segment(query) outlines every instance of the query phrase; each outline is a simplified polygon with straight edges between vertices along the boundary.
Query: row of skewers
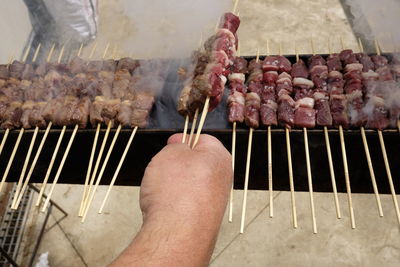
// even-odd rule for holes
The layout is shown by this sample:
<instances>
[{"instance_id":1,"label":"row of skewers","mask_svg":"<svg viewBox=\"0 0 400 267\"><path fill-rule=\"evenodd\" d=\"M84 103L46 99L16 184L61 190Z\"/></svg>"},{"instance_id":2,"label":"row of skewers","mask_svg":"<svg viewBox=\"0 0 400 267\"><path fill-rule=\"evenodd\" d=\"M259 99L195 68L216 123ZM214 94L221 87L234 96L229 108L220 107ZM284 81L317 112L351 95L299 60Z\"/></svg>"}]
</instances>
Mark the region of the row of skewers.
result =
<instances>
[{"instance_id":1,"label":"row of skewers","mask_svg":"<svg viewBox=\"0 0 400 267\"><path fill-rule=\"evenodd\" d=\"M364 53L360 42L360 53L354 53L350 50L344 50L339 54L331 54L327 59L315 54L308 59L308 70L305 63L300 59L296 50L296 63L291 66L288 60L279 56L267 56L262 65L258 58L249 63L247 83L244 75L238 76L237 72L230 76L230 94L228 116L233 125L233 140L235 140L235 133L236 123L244 122L250 127L240 233L243 233L246 209L246 203L250 164L253 129L259 127L259 121L268 128L268 174L270 197L270 217L273 217L271 126L281 125L286 128L289 175L292 205L293 226L297 229L296 207L291 159L290 136L289 129L294 126L303 128L306 161L310 198L313 232L317 234L317 228L313 196L311 166L308 145L307 128L313 128L317 125L324 128L325 137L336 209L337 217L341 217L340 208L338 200L328 132L327 127L335 126L339 129L344 167L346 184L352 228L356 228L351 195L351 189L343 131L343 127L360 127L369 169L378 207L379 215L383 216L381 204L364 128L376 129L378 134L397 217L400 223L399 210L394 186L382 133L382 129L389 127L389 123L394 128L399 122L399 89L396 83L398 76L398 63L395 59L390 66L386 57L382 56L377 42L377 55L371 57ZM290 95L295 92L293 100ZM338 72L343 69L344 75ZM232 214L231 204L229 214ZM233 141L233 150L235 145Z\"/></svg>"},{"instance_id":2,"label":"row of skewers","mask_svg":"<svg viewBox=\"0 0 400 267\"><path fill-rule=\"evenodd\" d=\"M2 187L6 179L25 129L35 127L34 132L24 164L13 200L12 208L17 209L31 177L51 127L55 125L62 128L36 203L39 206L47 184L65 132L68 126L74 127L73 131L45 202L42 211L46 209L67 157L78 129L85 128L90 120L91 125L96 128L96 133L87 175L80 212L80 216L86 217L87 212L103 174L111 153L122 127L128 127L133 129L114 176L113 185L138 128L147 126L149 117L154 101L153 89L151 85L143 86L146 78L142 76L142 72L139 61L128 58L124 58L118 61L112 59L105 60L109 46L108 44L103 55L103 60L87 61L80 58L81 48L76 57L68 64L60 64L63 53L62 48L57 63L49 63L54 47L50 50L47 62L35 65L35 56L32 64L25 64L19 61L14 61L7 65L0 65L2 107L4 111L1 115L1 127L6 129L2 140L0 153L4 146L10 129L22 127L7 165L0 187ZM27 176L25 174L39 128L46 129ZM108 125L93 173L91 170L101 125ZM99 174L97 174L110 130L115 123L119 125L105 158ZM147 68L163 63L157 61L145 62ZM153 76L152 79L165 79L160 71L159 76ZM101 207L101 212L109 195L112 185ZM39 53L40 46L35 50L35 55ZM95 44L90 57L94 54ZM24 57L24 62L28 53Z\"/></svg>"},{"instance_id":3,"label":"row of skewers","mask_svg":"<svg viewBox=\"0 0 400 267\"><path fill-rule=\"evenodd\" d=\"M248 145L240 234L244 231L253 134L254 129L259 127L259 120L268 130L268 175L270 198L270 217L273 217L271 126L284 126L286 131L288 163L292 208L293 227L297 229L297 222L290 140L290 128L295 127L303 128L306 161L312 218L313 232L317 233L307 129L322 126L324 130L337 217L341 217L329 140L328 127L334 127L339 129L351 223L351 228L356 229L343 128L360 127L366 155L380 216L383 216L382 209L364 128L377 129L398 220L400 224L400 215L382 134L382 130L390 126L399 128L400 101L392 101L393 94L398 98L396 81L399 76L399 62L394 60L390 66L387 58L381 55L379 46L376 41L377 55L371 57L363 52L362 42L359 42L360 52L356 53L346 48L341 38L343 52L332 54L329 41L330 56L325 60L321 55L315 55L314 43L311 41L313 56L308 59L308 66L300 59L296 48L296 63L292 65L288 59L282 56L281 48L279 56L267 56L261 64L258 56L247 65L247 61L232 54L238 47L237 28L222 27L211 40L223 40L226 46L219 46L217 41L210 47L210 42L206 42L204 51L196 55L197 60L193 74L185 83L178 104L178 111L186 118L182 143L185 143L188 120L193 119L191 134L195 127L199 109L203 105L203 115L215 108L215 104L209 108L209 99L216 92L220 93L220 86L229 80L230 94L228 100L228 120L233 123L232 140L232 165L233 171L235 164L236 130L237 123L244 123L250 128ZM199 105L193 105L190 96L194 95L203 97ZM233 194L231 191L228 220L232 221ZM209 77L218 77L216 85ZM230 17L225 16L222 21L229 21ZM239 25L239 23L230 23L227 25ZM200 131L203 125L201 120L199 127ZM232 34L226 34L225 30L229 30ZM191 135L187 144L191 144ZM237 16L236 21L241 22Z\"/></svg>"}]
</instances>

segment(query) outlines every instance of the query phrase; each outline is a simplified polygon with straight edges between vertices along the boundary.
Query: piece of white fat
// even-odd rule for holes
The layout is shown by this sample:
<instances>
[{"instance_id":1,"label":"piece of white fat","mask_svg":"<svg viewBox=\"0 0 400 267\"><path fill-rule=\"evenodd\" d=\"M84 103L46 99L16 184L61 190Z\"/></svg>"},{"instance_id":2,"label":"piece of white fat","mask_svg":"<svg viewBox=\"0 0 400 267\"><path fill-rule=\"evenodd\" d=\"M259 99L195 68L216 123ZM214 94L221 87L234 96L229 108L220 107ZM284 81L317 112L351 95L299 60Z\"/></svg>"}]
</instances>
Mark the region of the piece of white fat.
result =
<instances>
[{"instance_id":1,"label":"piece of white fat","mask_svg":"<svg viewBox=\"0 0 400 267\"><path fill-rule=\"evenodd\" d=\"M296 101L296 108L301 107L305 107L312 108L314 107L314 103L315 103L314 99L309 97L306 97L302 98Z\"/></svg>"}]
</instances>

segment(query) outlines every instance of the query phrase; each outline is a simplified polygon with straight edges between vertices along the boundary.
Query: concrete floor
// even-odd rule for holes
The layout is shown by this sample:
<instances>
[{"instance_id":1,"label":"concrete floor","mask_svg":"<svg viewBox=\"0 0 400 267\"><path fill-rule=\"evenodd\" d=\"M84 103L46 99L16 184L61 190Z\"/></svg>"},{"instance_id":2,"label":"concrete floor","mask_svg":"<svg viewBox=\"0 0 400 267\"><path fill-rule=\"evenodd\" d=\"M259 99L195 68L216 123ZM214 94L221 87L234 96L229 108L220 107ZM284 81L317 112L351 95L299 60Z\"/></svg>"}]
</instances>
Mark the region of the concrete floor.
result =
<instances>
[{"instance_id":1,"label":"concrete floor","mask_svg":"<svg viewBox=\"0 0 400 267\"><path fill-rule=\"evenodd\" d=\"M228 223L226 217L223 223L211 266L354 266L398 266L400 257L400 245L399 230L390 195L381 195L385 216L379 219L373 195L353 194L357 229L350 228L346 194L340 194L340 200L343 216L341 220L336 219L332 193L315 193L316 213L319 232L316 236L312 232L308 193L296 193L299 229L293 230L291 223L290 196L288 192L274 192L275 218L268 218L268 193L263 191L250 191L249 195L245 234L239 236L239 227L242 195L242 191L236 191L234 198L234 223ZM104 266L117 256L129 243L141 225L141 215L138 203L138 188L128 187L116 187L112 193L103 215L98 215L97 210L107 188L100 187L86 222L82 224L77 216L83 186L69 185L58 185L54 193L54 200L67 210L69 216L61 222L50 228L62 216L56 211L52 215L39 252L49 252L50 266ZM310 39L312 35L316 45L316 52L324 53L328 52L328 39L331 38L334 52L340 50L339 36L343 37L348 47L356 48L356 39L353 35L338 1L320 0L316 1L296 0L285 1L275 0L242 0L239 5L242 22L240 33L242 55L254 55L258 47L262 55L267 52L266 43L269 39L271 53L277 53L280 42L285 54L293 54L295 40L300 53L311 53ZM108 1L99 1L100 24L98 43L103 48L108 42L117 43L121 49L120 55L132 53L123 48L129 46L129 18L124 12L124 0ZM2 26L1 30L11 37L1 42L0 61L4 63L16 48L20 52L22 42L30 30L29 21L25 13L17 13L24 8L20 1L7 0L6 8L1 10L0 25L12 20L9 27ZM39 223L44 216L33 207L28 229L29 238L25 240L25 251L21 253L21 257L27 260ZM116 24L101 18L109 18L116 17L112 22L126 21L126 23ZM274 177L274 179L286 179L286 177ZM140 51L135 51L135 55L140 56Z\"/></svg>"}]
</instances>

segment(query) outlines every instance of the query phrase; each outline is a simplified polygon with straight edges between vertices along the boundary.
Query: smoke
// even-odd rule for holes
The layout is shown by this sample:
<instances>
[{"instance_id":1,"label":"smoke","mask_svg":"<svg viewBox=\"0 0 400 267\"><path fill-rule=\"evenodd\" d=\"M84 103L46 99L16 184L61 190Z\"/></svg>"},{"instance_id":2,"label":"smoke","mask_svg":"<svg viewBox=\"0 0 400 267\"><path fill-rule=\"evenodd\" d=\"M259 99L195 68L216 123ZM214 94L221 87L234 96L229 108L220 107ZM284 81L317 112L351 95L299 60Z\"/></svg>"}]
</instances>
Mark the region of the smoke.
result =
<instances>
[{"instance_id":1,"label":"smoke","mask_svg":"<svg viewBox=\"0 0 400 267\"><path fill-rule=\"evenodd\" d=\"M378 40L383 50L392 52L398 50L397 44L400 40L400 33L398 25L400 25L400 19L399 15L400 11L400 1L386 0L382 0L378 1L374 0L346 0L346 2L350 7L351 12L354 17L354 23L353 30L364 35L367 40L371 41Z\"/></svg>"},{"instance_id":2,"label":"smoke","mask_svg":"<svg viewBox=\"0 0 400 267\"><path fill-rule=\"evenodd\" d=\"M144 58L164 57L173 58L179 58L188 57L193 50L199 47L201 36L204 35L203 41L212 33L219 18L224 12L229 11L232 7L232 0L226 0L219 1L209 0L171 0L167 1L159 0L121 0L124 15L127 17L132 32L123 45L123 49L127 51L132 51L134 54Z\"/></svg>"}]
</instances>

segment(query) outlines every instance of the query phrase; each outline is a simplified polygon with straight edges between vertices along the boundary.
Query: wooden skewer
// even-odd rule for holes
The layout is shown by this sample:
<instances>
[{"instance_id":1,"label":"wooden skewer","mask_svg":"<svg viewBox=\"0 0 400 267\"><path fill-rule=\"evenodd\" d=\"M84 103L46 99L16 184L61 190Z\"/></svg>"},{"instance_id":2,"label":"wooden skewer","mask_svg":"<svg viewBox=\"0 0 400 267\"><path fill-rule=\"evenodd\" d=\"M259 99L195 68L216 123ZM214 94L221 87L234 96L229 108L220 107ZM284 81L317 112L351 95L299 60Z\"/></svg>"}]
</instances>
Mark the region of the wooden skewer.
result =
<instances>
[{"instance_id":1,"label":"wooden skewer","mask_svg":"<svg viewBox=\"0 0 400 267\"><path fill-rule=\"evenodd\" d=\"M25 175L26 170L29 162L30 156L32 152L33 148L38 132L39 128L37 126L34 131L33 136L30 143L28 150L23 166L23 168L20 175L19 182L18 180L16 191L12 202L11 209L16 209L16 205L18 197L20 193L21 188L23 183L23 179Z\"/></svg>"},{"instance_id":2,"label":"wooden skewer","mask_svg":"<svg viewBox=\"0 0 400 267\"><path fill-rule=\"evenodd\" d=\"M248 185L249 179L250 166L251 158L252 145L253 133L254 129L250 128L249 132L248 145L245 174L245 181L243 193L242 211L241 215L240 234L244 234L245 219L247 204ZM257 53L256 62L260 61L259 60L259 49L257 49Z\"/></svg>"},{"instance_id":3,"label":"wooden skewer","mask_svg":"<svg viewBox=\"0 0 400 267\"><path fill-rule=\"evenodd\" d=\"M96 150L97 143L100 130L100 124L97 125L97 126L95 135L93 143L90 157L89 162L89 164L85 181L83 193L79 211L78 216L81 216L83 211L82 212L83 208L84 201L86 197L88 186L90 179L91 175L91 171L94 157Z\"/></svg>"},{"instance_id":4,"label":"wooden skewer","mask_svg":"<svg viewBox=\"0 0 400 267\"><path fill-rule=\"evenodd\" d=\"M14 158L20 142L23 134L24 133L24 129L22 127L21 129L18 136L17 140L15 144L11 155L9 160L5 171L2 178L0 185L0 193L2 189L7 176L12 164L13 158Z\"/></svg>"},{"instance_id":5,"label":"wooden skewer","mask_svg":"<svg viewBox=\"0 0 400 267\"><path fill-rule=\"evenodd\" d=\"M104 161L98 177L97 178L96 183L92 192L91 193L91 194L88 193L89 198L84 208L84 211L83 216L81 222L83 223L86 219L86 217L88 213L88 211L92 202L98 186L100 182L112 151L113 149L122 127L121 124L120 124L117 129L115 134L108 151Z\"/></svg>"},{"instance_id":6,"label":"wooden skewer","mask_svg":"<svg viewBox=\"0 0 400 267\"><path fill-rule=\"evenodd\" d=\"M42 139L36 154L33 161L30 169L27 176L22 188L21 192L18 197L18 199L15 206L15 209L17 209L21 201L25 191L27 187L34 169L38 160L39 157L42 149L46 140L52 124L50 121L49 124L45 131L44 135Z\"/></svg>"},{"instance_id":7,"label":"wooden skewer","mask_svg":"<svg viewBox=\"0 0 400 267\"><path fill-rule=\"evenodd\" d=\"M341 212L340 207L337 190L336 181L333 163L331 151L330 140L327 126L324 126L324 134L327 152L329 168L330 172L331 180L333 191L334 201L336 210L336 214L338 219L341 219ZM311 43L313 55L315 55L315 51L313 39L311 39ZM328 40L328 46L329 54L331 54L331 48L330 37Z\"/></svg>"},{"instance_id":8,"label":"wooden skewer","mask_svg":"<svg viewBox=\"0 0 400 267\"><path fill-rule=\"evenodd\" d=\"M316 220L314 203L313 192L312 178L310 160L309 152L308 137L307 130L304 126L304 141L306 157L307 170L308 182L309 186L310 200L312 216L313 233L316 234L317 234L317 227Z\"/></svg>"},{"instance_id":9,"label":"wooden skewer","mask_svg":"<svg viewBox=\"0 0 400 267\"><path fill-rule=\"evenodd\" d=\"M194 141L193 145L191 146L192 148L193 149L197 144L200 137L201 132L205 122L205 120L207 116L209 108L210 96L207 96L203 109L199 124L196 135ZM239 0L235 0L235 3L233 9L233 13L236 13L237 5L238 7ZM220 19L219 19L216 25L215 30L217 30L220 22ZM189 145L190 147L190 142Z\"/></svg>"},{"instance_id":10,"label":"wooden skewer","mask_svg":"<svg viewBox=\"0 0 400 267\"><path fill-rule=\"evenodd\" d=\"M369 149L367 138L365 132L365 130L363 126L360 127L362 139L367 161L368 166L372 183L373 188L377 204L379 215L381 217L383 217L383 211L380 198L378 189L375 176L372 162ZM360 38L359 37L358 42L359 49L361 53L364 52L363 46Z\"/></svg>"},{"instance_id":11,"label":"wooden skewer","mask_svg":"<svg viewBox=\"0 0 400 267\"><path fill-rule=\"evenodd\" d=\"M339 131L341 146L343 162L344 167L344 171L346 187L350 216L351 224L351 228L353 229L357 228L356 227L354 212L353 205L352 201L351 188L349 173L348 168L347 155L344 137L343 128L340 124L339 127ZM340 36L340 40L342 48L343 49L345 49L344 41L342 37L343 36Z\"/></svg>"},{"instance_id":12,"label":"wooden skewer","mask_svg":"<svg viewBox=\"0 0 400 267\"><path fill-rule=\"evenodd\" d=\"M307 174L309 190L310 202L312 219L313 233L317 235L317 227L315 211L314 200L313 194L312 175L309 152L308 135L307 128L303 126L304 138L304 142L306 161ZM297 48L297 46L295 46L295 51L297 62L299 61L299 54ZM311 37L312 48L314 51L314 47L312 38Z\"/></svg>"},{"instance_id":13,"label":"wooden skewer","mask_svg":"<svg viewBox=\"0 0 400 267\"><path fill-rule=\"evenodd\" d=\"M189 138L188 142L189 148L191 145L191 141L193 137L194 132L197 121L198 113L199 112L198 109L196 109L192 124ZM187 134L189 123L189 115L186 115L185 120L184 130L182 139L182 143L185 143L187 138ZM199 44L199 50L202 50L203 38L203 32L201 32L201 34ZM218 24L215 26L218 27Z\"/></svg>"},{"instance_id":14,"label":"wooden skewer","mask_svg":"<svg viewBox=\"0 0 400 267\"><path fill-rule=\"evenodd\" d=\"M273 187L272 162L272 141L271 130L271 126L269 125L267 129L267 144L268 164L268 180L269 200L269 215L271 219L274 215L273 196ZM271 55L270 54L269 40L267 39L266 45L267 49L267 56ZM281 42L279 47L280 51L280 54L282 54L282 47Z\"/></svg>"},{"instance_id":15,"label":"wooden skewer","mask_svg":"<svg viewBox=\"0 0 400 267\"><path fill-rule=\"evenodd\" d=\"M62 170L67 157L69 153L69 151L71 147L77 132L78 128L78 124L75 126L70 139L68 143L67 147L63 156L60 164L53 182L49 193L46 199L41 211L44 213L48 205L52 195L55 187L57 183Z\"/></svg>"},{"instance_id":16,"label":"wooden skewer","mask_svg":"<svg viewBox=\"0 0 400 267\"><path fill-rule=\"evenodd\" d=\"M108 124L107 129L104 136L103 140L96 162L94 169L91 175L91 179L89 185L89 186L85 195L85 198L83 199L83 203L81 203L82 209L81 207L81 211L79 214L80 217L82 217L90 195L92 191L92 187L94 183L97 173L98 169L104 150L111 128L111 120Z\"/></svg>"},{"instance_id":17,"label":"wooden skewer","mask_svg":"<svg viewBox=\"0 0 400 267\"><path fill-rule=\"evenodd\" d=\"M17 186L11 206L12 209L17 200L18 195L22 185L23 178L25 174L30 155L32 151L35 140L37 135L38 129L35 129L35 131L29 147L26 159L24 163L23 167ZM13 152L9 160L6 171L5 172L3 177L4 181L6 180L8 173L14 159L16 152L18 149L20 142L20 138L18 138L17 141L14 146ZM26 60L30 49L30 45L26 51L23 59L23 63ZM21 138L24 132L23 128L20 129L20 134Z\"/></svg>"},{"instance_id":18,"label":"wooden skewer","mask_svg":"<svg viewBox=\"0 0 400 267\"><path fill-rule=\"evenodd\" d=\"M196 109L193 120L190 133L188 141L188 145L191 146L192 142L192 140L196 126L198 117L199 109Z\"/></svg>"},{"instance_id":19,"label":"wooden skewer","mask_svg":"<svg viewBox=\"0 0 400 267\"><path fill-rule=\"evenodd\" d=\"M8 128L6 129L1 142L0 147L0 156L4 147L9 134L9 130Z\"/></svg>"},{"instance_id":20,"label":"wooden skewer","mask_svg":"<svg viewBox=\"0 0 400 267\"><path fill-rule=\"evenodd\" d=\"M348 198L348 202L350 214L351 224L352 229L355 229L356 227L355 221L354 212L352 201L351 188L349 174L347 160L347 156L343 131L343 129L341 125L339 125L339 131L341 146L343 161L345 178L347 194Z\"/></svg>"},{"instance_id":21,"label":"wooden skewer","mask_svg":"<svg viewBox=\"0 0 400 267\"><path fill-rule=\"evenodd\" d=\"M60 134L55 148L46 173L45 177L41 186L37 200L35 205L38 206L39 206L46 187L50 175L60 146L64 135L66 130L66 126L63 126L62 130Z\"/></svg>"},{"instance_id":22,"label":"wooden skewer","mask_svg":"<svg viewBox=\"0 0 400 267\"><path fill-rule=\"evenodd\" d=\"M233 220L233 200L234 190L235 174L235 170L236 150L236 131L237 121L233 122L232 131L232 145L231 149L232 161L232 171L233 175L232 179L232 183L229 200L229 207L228 218L228 222L232 222ZM238 57L240 57L240 42L239 42L237 54Z\"/></svg>"},{"instance_id":23,"label":"wooden skewer","mask_svg":"<svg viewBox=\"0 0 400 267\"><path fill-rule=\"evenodd\" d=\"M393 182L393 180L387 155L386 149L383 136L382 131L379 130L378 133L379 138L381 147L382 153L384 160L386 170L388 178L390 188L394 205L395 206L395 210L398 222L400 225L400 212L397 198L396 193Z\"/></svg>"},{"instance_id":24,"label":"wooden skewer","mask_svg":"<svg viewBox=\"0 0 400 267\"><path fill-rule=\"evenodd\" d=\"M19 180L17 184L17 186L13 199L11 206L11 209L15 209L14 207L17 201L18 197L22 184L23 180L26 170L33 147L37 135L38 129L38 127L36 127L30 144L28 151ZM30 48L31 50L31 45L29 45L25 52L23 57L22 62L26 62L26 60L29 54Z\"/></svg>"},{"instance_id":25,"label":"wooden skewer","mask_svg":"<svg viewBox=\"0 0 400 267\"><path fill-rule=\"evenodd\" d=\"M133 130L126 146L118 165L111 182L104 199L99 210L99 214L101 214L102 213L106 202L108 198L112 188L115 182L126 156L128 152L132 142L138 129L137 125Z\"/></svg>"},{"instance_id":26,"label":"wooden skewer","mask_svg":"<svg viewBox=\"0 0 400 267\"><path fill-rule=\"evenodd\" d=\"M206 119L209 107L210 98L209 95L206 99L202 113L199 124L197 131L192 147L192 149L196 146L200 137L201 132L205 122L205 118Z\"/></svg>"},{"instance_id":27,"label":"wooden skewer","mask_svg":"<svg viewBox=\"0 0 400 267\"><path fill-rule=\"evenodd\" d=\"M78 51L77 56L80 56L82 52L83 48L83 43L81 43L79 48Z\"/></svg>"},{"instance_id":28,"label":"wooden skewer","mask_svg":"<svg viewBox=\"0 0 400 267\"><path fill-rule=\"evenodd\" d=\"M183 145L186 141L188 127L189 121L189 116L187 115L186 114L185 121L183 135L182 140Z\"/></svg>"},{"instance_id":29,"label":"wooden skewer","mask_svg":"<svg viewBox=\"0 0 400 267\"><path fill-rule=\"evenodd\" d=\"M239 0L235 0L235 1L232 13L236 14L234 13L238 14L236 15L239 16L239 13L236 13L237 8L239 3Z\"/></svg>"},{"instance_id":30,"label":"wooden skewer","mask_svg":"<svg viewBox=\"0 0 400 267\"><path fill-rule=\"evenodd\" d=\"M27 59L30 51L31 49L31 45L30 43L26 50L23 57L22 62L26 62Z\"/></svg>"},{"instance_id":31,"label":"wooden skewer","mask_svg":"<svg viewBox=\"0 0 400 267\"><path fill-rule=\"evenodd\" d=\"M237 123L235 122L233 122L232 131L232 147L231 151L232 157L232 170L233 176L232 185L230 193L229 203L228 222L232 222L233 220L233 201L234 185L235 169L235 165L236 145L236 127Z\"/></svg>"},{"instance_id":32,"label":"wooden skewer","mask_svg":"<svg viewBox=\"0 0 400 267\"><path fill-rule=\"evenodd\" d=\"M291 151L290 132L288 128L285 128L286 141L287 149L288 169L289 173L290 190L291 194L292 214L293 226L296 229L298 227L297 220L296 199L295 201L294 186L293 171L292 164Z\"/></svg>"},{"instance_id":33,"label":"wooden skewer","mask_svg":"<svg viewBox=\"0 0 400 267\"><path fill-rule=\"evenodd\" d=\"M245 219L247 202L248 185L249 179L250 163L251 159L252 141L253 133L254 129L250 128L249 132L248 145L247 155L246 166L245 180L244 191L242 207L241 223L240 228L240 234L243 234L244 232Z\"/></svg>"},{"instance_id":34,"label":"wooden skewer","mask_svg":"<svg viewBox=\"0 0 400 267\"><path fill-rule=\"evenodd\" d=\"M295 229L298 227L297 220L297 212L295 196L294 183L294 179L293 174L291 146L290 135L290 131L286 126L285 130L286 144L287 153L288 167L289 178L290 188L291 197L292 215L293 228ZM298 58L295 59L298 61ZM296 47L296 43L295 41L295 45Z\"/></svg>"},{"instance_id":35,"label":"wooden skewer","mask_svg":"<svg viewBox=\"0 0 400 267\"><path fill-rule=\"evenodd\" d=\"M32 174L43 147L48 135L49 131L52 126L52 122L49 122L38 149L36 152L34 159L30 168L27 176L25 180L22 188L20 192L17 190L18 194L16 194L16 198L15 199L17 200L12 208L13 209L17 209L22 199L24 193L30 180ZM27 163L28 163L30 158L30 154L28 150L28 152L27 157L25 162L23 172L22 170L21 175L20 182L23 177L23 176L25 172ZM65 45L63 45L60 51L60 52L57 63L61 63L62 58L64 53ZM35 132L32 139L31 144L35 142L36 135L35 134L39 129L36 125L35 130ZM35 54L36 55L38 54L38 50L40 47L40 43ZM36 58L35 56L33 62L35 62ZM52 56L49 54L50 57L47 58L49 58ZM18 186L17 189L18 190Z\"/></svg>"},{"instance_id":36,"label":"wooden skewer","mask_svg":"<svg viewBox=\"0 0 400 267\"><path fill-rule=\"evenodd\" d=\"M96 150L101 124L99 122L97 125L96 131L93 143L87 171L82 198L81 201L78 216L82 216L83 212L84 206L87 200L88 190L90 191L97 173L97 169L103 154L104 147L107 141L107 138L111 128L111 122L109 122L109 127L107 127L107 130L104 137L101 149L98 156L95 167L92 177L91 181L90 179L93 162ZM103 57L101 58L105 59L107 55L107 52L110 46L109 42L104 50ZM89 186L89 181L90 181L90 185ZM95 47L92 48L95 49ZM90 55L93 56L93 54Z\"/></svg>"},{"instance_id":37,"label":"wooden skewer","mask_svg":"<svg viewBox=\"0 0 400 267\"><path fill-rule=\"evenodd\" d=\"M38 198L35 205L39 206L43 195L47 185L48 179L51 173L57 154L66 129L64 126L61 132L57 143L48 167L45 178L44 179L39 192ZM46 60L48 62L50 62L55 46L55 44L53 44ZM58 61L60 64L64 50L62 49L59 56ZM49 123L47 127L46 132L48 132L52 126L52 122L49 122ZM42 142L45 142L47 135L45 134L42 139ZM38 49L37 52L34 57L33 61L35 61L38 54ZM36 155L39 156L41 148L39 148ZM36 163L32 165L33 169ZM38 47L39 48L40 47L40 43Z\"/></svg>"},{"instance_id":38,"label":"wooden skewer","mask_svg":"<svg viewBox=\"0 0 400 267\"><path fill-rule=\"evenodd\" d=\"M378 130L378 134L381 148L382 154L384 161L389 184L395 209L396 214L398 221L399 225L400 223L400 212L397 198L393 182L393 180L387 154L385 145L383 135L381 130ZM381 55L381 50L379 46L379 44L377 40L375 40L375 46L377 55Z\"/></svg>"}]
</instances>

